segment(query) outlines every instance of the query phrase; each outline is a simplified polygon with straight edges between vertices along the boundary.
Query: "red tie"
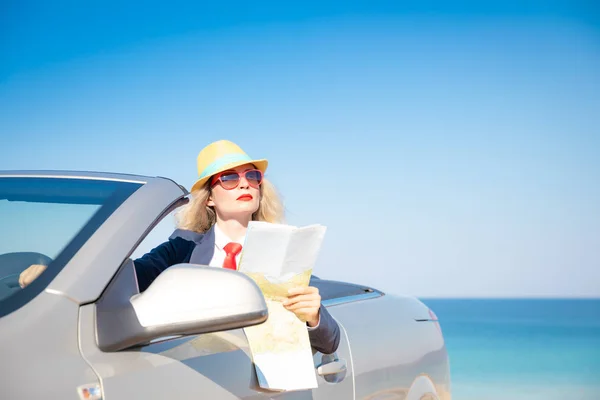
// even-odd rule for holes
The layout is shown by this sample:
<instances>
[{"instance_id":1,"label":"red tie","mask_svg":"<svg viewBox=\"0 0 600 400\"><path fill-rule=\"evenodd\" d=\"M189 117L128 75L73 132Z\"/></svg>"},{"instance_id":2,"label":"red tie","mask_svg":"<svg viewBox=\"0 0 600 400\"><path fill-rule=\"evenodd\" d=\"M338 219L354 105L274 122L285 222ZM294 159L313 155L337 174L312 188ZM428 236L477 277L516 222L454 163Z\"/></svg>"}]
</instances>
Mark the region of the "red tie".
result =
<instances>
[{"instance_id":1,"label":"red tie","mask_svg":"<svg viewBox=\"0 0 600 400\"><path fill-rule=\"evenodd\" d=\"M226 256L223 264L223 268L237 270L236 261L236 257L242 249L242 247L239 243L231 242L224 246L225 253L226 251Z\"/></svg>"}]
</instances>

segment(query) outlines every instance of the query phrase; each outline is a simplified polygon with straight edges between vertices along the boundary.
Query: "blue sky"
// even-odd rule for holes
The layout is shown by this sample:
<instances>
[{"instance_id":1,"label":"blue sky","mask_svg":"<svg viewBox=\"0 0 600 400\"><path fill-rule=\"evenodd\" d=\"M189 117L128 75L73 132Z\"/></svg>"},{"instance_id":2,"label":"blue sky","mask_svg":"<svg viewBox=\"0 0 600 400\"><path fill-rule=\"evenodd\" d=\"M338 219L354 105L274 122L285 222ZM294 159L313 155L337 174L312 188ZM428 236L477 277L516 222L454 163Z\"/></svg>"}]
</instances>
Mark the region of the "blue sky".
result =
<instances>
[{"instance_id":1,"label":"blue sky","mask_svg":"<svg viewBox=\"0 0 600 400\"><path fill-rule=\"evenodd\" d=\"M95 170L167 176L188 187L194 182L196 153L211 141L225 138L238 142L250 155L270 159L269 175L283 194L291 224L323 223L329 227L315 274L373 285L389 292L428 296L600 296L600 41L600 14L593 2L452 2L337 2L284 5L280 2L203 4L176 2L121 4L107 1L83 8L77 3L11 2L0 15L0 169L64 169Z\"/></svg>"}]
</instances>

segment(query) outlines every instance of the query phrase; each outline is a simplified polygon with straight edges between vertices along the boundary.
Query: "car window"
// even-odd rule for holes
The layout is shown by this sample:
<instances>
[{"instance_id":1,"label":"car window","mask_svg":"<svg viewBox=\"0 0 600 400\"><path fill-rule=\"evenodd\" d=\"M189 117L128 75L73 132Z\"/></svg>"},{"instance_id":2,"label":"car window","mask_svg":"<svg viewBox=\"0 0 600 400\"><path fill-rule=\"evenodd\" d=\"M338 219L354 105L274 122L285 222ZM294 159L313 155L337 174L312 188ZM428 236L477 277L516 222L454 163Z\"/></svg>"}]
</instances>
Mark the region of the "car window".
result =
<instances>
[{"instance_id":1,"label":"car window","mask_svg":"<svg viewBox=\"0 0 600 400\"><path fill-rule=\"evenodd\" d=\"M9 177L0 177L0 259L0 317L21 306L46 287L51 280L94 232L114 211L122 202L142 185L137 183L98 179L38 177ZM19 285L19 274L33 264L40 264L48 267L32 284L22 289Z\"/></svg>"},{"instance_id":2,"label":"car window","mask_svg":"<svg viewBox=\"0 0 600 400\"><path fill-rule=\"evenodd\" d=\"M175 214L177 210L171 210L171 211L162 216L162 218L156 223L131 254L130 258L134 260L141 257L145 254L149 252L154 248L167 241L176 228L175 219Z\"/></svg>"}]
</instances>

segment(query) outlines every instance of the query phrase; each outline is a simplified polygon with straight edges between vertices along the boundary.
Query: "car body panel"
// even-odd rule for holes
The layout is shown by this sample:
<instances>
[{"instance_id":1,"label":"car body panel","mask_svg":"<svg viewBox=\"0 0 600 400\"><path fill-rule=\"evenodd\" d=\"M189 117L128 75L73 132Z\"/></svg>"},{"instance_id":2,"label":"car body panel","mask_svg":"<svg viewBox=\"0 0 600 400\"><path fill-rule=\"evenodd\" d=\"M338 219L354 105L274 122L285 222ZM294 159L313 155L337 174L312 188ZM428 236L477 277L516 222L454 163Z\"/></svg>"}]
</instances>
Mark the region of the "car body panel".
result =
<instances>
[{"instance_id":1,"label":"car body panel","mask_svg":"<svg viewBox=\"0 0 600 400\"><path fill-rule=\"evenodd\" d=\"M100 380L81 355L78 343L78 322L79 306L63 296L43 292L17 311L0 318L0 376L2 376L2 399L79 399L77 391L78 387L100 385Z\"/></svg>"},{"instance_id":2,"label":"car body panel","mask_svg":"<svg viewBox=\"0 0 600 400\"><path fill-rule=\"evenodd\" d=\"M428 376L434 383L439 400L448 400L450 380L447 363L448 357L444 341L436 322L425 321L419 322L414 316L422 314L415 299L410 297L388 295L361 301L354 301L328 308L333 317L346 327L348 339L351 344L357 400L371 400L386 395L386 399L406 400L413 382L420 376Z\"/></svg>"},{"instance_id":3,"label":"car body panel","mask_svg":"<svg viewBox=\"0 0 600 400\"><path fill-rule=\"evenodd\" d=\"M278 398L285 399L308 398L316 400L322 400L334 398L347 399L353 398L353 387L351 355L345 332L335 356L347 361L348 372L339 381L331 384L318 375L319 387L312 390L289 392L278 392L261 389L258 383L248 343L242 329L188 336L177 338L166 338L141 347L117 352L103 352L98 349L95 337L95 306L91 304L80 307L80 346L83 355L101 379L105 400L129 399L133 393L135 398L158 398L196 399L201 392L203 398L218 399L261 399ZM323 354L316 352L313 357L316 366L322 362Z\"/></svg>"}]
</instances>

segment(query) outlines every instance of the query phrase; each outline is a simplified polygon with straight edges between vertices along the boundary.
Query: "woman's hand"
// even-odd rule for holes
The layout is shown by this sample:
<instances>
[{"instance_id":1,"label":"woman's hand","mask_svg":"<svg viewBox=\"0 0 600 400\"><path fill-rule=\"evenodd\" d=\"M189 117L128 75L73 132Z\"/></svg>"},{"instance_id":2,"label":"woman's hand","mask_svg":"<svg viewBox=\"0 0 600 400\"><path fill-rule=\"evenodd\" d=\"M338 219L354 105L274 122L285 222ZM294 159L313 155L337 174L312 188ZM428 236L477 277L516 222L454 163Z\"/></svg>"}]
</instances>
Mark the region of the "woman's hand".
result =
<instances>
[{"instance_id":1,"label":"woman's hand","mask_svg":"<svg viewBox=\"0 0 600 400\"><path fill-rule=\"evenodd\" d=\"M21 288L24 288L37 278L48 266L43 265L35 264L30 266L21 273L19 277L19 284Z\"/></svg>"},{"instance_id":2,"label":"woman's hand","mask_svg":"<svg viewBox=\"0 0 600 400\"><path fill-rule=\"evenodd\" d=\"M313 327L317 326L319 322L319 314L321 303L321 297L317 288L315 287L309 286L307 287L298 287L289 289L287 299L283 301L283 305L286 309L295 313L297 317L308 324L308 326Z\"/></svg>"}]
</instances>

